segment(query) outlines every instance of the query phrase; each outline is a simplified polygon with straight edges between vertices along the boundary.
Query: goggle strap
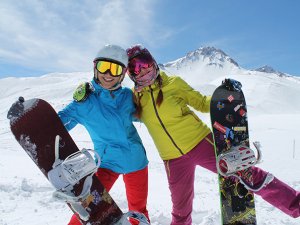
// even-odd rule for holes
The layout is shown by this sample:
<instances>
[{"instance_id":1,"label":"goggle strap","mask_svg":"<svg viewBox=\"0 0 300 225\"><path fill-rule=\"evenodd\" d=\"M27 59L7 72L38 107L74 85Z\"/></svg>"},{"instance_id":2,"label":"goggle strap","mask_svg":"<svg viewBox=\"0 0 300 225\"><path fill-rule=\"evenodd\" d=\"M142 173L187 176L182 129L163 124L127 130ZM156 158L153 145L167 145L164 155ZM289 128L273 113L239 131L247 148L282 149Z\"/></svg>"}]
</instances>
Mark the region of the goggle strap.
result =
<instances>
[{"instance_id":1,"label":"goggle strap","mask_svg":"<svg viewBox=\"0 0 300 225\"><path fill-rule=\"evenodd\" d=\"M105 61L114 63L120 65L125 68L126 68L127 65L125 65L122 63L116 60L111 59L103 57L99 57L97 58L93 61L95 64L99 61Z\"/></svg>"}]
</instances>

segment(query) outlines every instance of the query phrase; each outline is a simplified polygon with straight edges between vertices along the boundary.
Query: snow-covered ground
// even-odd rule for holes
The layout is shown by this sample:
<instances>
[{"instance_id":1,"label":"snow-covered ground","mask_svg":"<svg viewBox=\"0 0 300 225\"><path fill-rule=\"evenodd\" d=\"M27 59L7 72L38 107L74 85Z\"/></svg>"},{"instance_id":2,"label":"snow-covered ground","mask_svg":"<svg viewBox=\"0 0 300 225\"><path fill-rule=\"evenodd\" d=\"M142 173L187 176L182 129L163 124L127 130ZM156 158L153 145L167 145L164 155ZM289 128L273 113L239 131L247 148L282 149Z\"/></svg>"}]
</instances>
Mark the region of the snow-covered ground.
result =
<instances>
[{"instance_id":1,"label":"snow-covered ground","mask_svg":"<svg viewBox=\"0 0 300 225\"><path fill-rule=\"evenodd\" d=\"M56 73L34 78L10 78L0 79L0 89L1 93L0 102L0 139L1 143L0 170L0 225L33 225L50 224L60 225L67 224L72 214L66 204L55 200L51 197L54 189L15 140L10 132L9 122L6 118L6 114L11 104L21 95L28 99L36 97L49 101L56 110L62 109L71 99L74 88L81 82L91 79L91 73L82 73L60 74ZM273 174L296 189L300 191L300 136L298 131L300 126L300 79L292 77L280 77L276 75L256 72L246 72L242 70L238 70L230 76L242 82L248 105L248 115L250 130L250 140L255 141L260 141L263 148L263 161L259 166ZM149 191L148 208L153 225L165 225L170 224L171 216L171 203L165 171L162 161L159 157L151 138L143 124L136 122L136 126L146 148L149 160ZM198 167L197 169L195 187L195 193L193 216L193 224L202 225L220 225L220 211L217 175ZM265 202L260 197L256 197L257 220L259 225L293 225L300 224L300 219L293 219ZM189 71L185 70L182 74L178 71L176 72L198 90L206 94L211 94L225 76L221 74L217 76L212 73L204 73L197 76L189 76ZM110 193L123 211L128 211L123 182L119 179ZM92 147L90 139L83 127L78 126L70 132L72 136L80 148L85 147ZM206 123L210 124L209 115L198 114ZM124 82L125 86L132 86L127 77Z\"/></svg>"}]
</instances>

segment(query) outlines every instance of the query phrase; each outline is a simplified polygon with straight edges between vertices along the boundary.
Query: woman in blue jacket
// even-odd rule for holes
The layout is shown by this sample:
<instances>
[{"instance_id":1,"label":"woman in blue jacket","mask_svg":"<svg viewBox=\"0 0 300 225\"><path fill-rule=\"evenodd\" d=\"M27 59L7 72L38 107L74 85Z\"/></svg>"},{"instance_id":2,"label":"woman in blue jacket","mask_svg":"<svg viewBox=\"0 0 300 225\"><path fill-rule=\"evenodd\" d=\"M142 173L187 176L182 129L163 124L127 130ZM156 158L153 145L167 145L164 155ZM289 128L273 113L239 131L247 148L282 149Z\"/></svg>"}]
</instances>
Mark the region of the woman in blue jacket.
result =
<instances>
[{"instance_id":1,"label":"woman in blue jacket","mask_svg":"<svg viewBox=\"0 0 300 225\"><path fill-rule=\"evenodd\" d=\"M146 206L147 202L148 188L148 160L141 140L132 122L133 114L135 110L132 92L129 88L121 87L121 83L124 78L128 61L128 57L126 51L120 47L115 45L105 45L98 53L94 61L94 77L91 83L85 83L76 90L74 94L74 100L60 112L58 114L67 129L70 130L78 124L83 125L87 130L93 142L95 151L101 156L101 163L96 175L107 190L109 191L121 173L123 174L129 210L137 211L142 213L149 218ZM74 214L69 224L81 224Z\"/></svg>"}]
</instances>

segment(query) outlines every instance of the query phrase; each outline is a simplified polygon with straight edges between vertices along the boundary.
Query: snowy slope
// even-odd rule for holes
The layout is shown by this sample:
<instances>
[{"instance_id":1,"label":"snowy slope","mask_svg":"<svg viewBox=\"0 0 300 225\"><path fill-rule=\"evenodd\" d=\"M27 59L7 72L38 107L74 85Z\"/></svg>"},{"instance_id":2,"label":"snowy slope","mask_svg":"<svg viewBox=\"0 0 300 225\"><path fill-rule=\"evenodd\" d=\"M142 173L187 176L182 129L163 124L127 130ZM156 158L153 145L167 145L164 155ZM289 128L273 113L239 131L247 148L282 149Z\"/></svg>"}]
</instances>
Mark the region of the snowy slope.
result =
<instances>
[{"instance_id":1,"label":"snowy slope","mask_svg":"<svg viewBox=\"0 0 300 225\"><path fill-rule=\"evenodd\" d=\"M248 70L239 67L237 63L224 53L210 48L211 51L206 51L206 56L201 55L198 51L189 53L192 58L182 58L173 62L163 65L165 70L181 76L202 93L211 94L225 77L231 77L242 82L248 105L250 133L251 141L259 140L263 147L263 161L260 166L300 191L300 137L298 131L300 124L300 79L292 76L279 76L275 74ZM21 95L27 99L35 97L42 98L48 101L58 110L62 109L67 103L71 101L73 90L80 82L90 80L91 72L84 73L50 74L41 77L13 78L0 79L1 102L0 113L0 133L1 147L0 168L0 225L31 225L50 224L60 225L67 224L72 213L65 204L54 200L51 196L53 189L49 183L39 171L11 135L6 114L11 104ZM152 224L166 225L170 223L171 202L163 164L147 131L143 124L135 123L142 138L150 161L149 168L149 196L148 205ZM199 225L220 225L220 213L217 175L198 167L196 175L193 223ZM256 196L258 225L293 225L300 224L300 219L293 219L271 206L260 198ZM127 211L127 206L122 179L119 179L111 191L112 196L123 210ZM80 148L85 147L92 147L89 137L83 128L79 126L71 131L72 136ZM209 116L198 113L201 118L209 124ZM127 77L124 84L129 87L133 85Z\"/></svg>"}]
</instances>

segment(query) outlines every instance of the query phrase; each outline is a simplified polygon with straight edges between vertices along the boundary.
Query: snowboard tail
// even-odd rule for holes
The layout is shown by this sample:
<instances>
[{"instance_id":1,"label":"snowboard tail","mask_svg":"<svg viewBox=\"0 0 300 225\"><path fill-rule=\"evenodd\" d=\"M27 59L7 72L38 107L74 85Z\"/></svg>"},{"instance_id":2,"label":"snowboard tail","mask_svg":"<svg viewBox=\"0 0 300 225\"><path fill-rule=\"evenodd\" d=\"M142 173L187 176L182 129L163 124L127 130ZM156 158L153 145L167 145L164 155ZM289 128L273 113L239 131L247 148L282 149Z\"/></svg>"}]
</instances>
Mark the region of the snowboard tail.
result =
<instances>
[{"instance_id":1,"label":"snowboard tail","mask_svg":"<svg viewBox=\"0 0 300 225\"><path fill-rule=\"evenodd\" d=\"M215 151L217 162L221 164L217 165L228 169L222 160L218 160L223 155L229 155L234 147L245 146L249 148L249 138L247 112L246 102L241 88L241 84L237 81L226 79L214 92L212 96L210 108L211 120L215 146ZM253 192L247 190L237 177L241 177L251 185L253 182L252 169L250 167L236 172L234 176L222 176L219 172L219 181L220 197L222 220L222 225L247 225L256 225L256 216L254 198Z\"/></svg>"},{"instance_id":2,"label":"snowboard tail","mask_svg":"<svg viewBox=\"0 0 300 225\"><path fill-rule=\"evenodd\" d=\"M25 151L48 179L48 174L53 168L55 160L55 139L57 135L60 137L59 148L59 156L60 160L64 160L70 155L80 150L78 148L68 132L65 128L57 114L50 104L41 99L32 99L27 101L22 102L22 110L10 117L10 124L11 130L16 139ZM88 212L89 217L86 221L79 217L78 218L82 224L89 224L94 225L98 224L105 225L111 225L120 220L123 215L123 213L102 185L95 175L93 175L89 194L86 198L81 200L79 204ZM82 191L84 184L83 180L74 185L72 192L74 196L78 196ZM74 212L74 208L68 203L68 204Z\"/></svg>"}]
</instances>

